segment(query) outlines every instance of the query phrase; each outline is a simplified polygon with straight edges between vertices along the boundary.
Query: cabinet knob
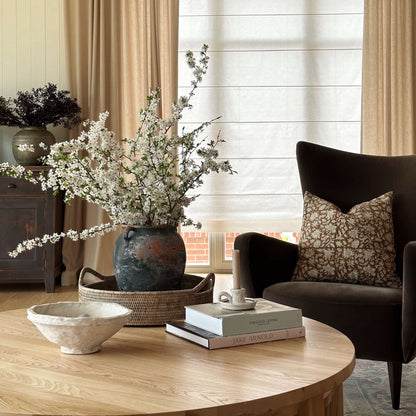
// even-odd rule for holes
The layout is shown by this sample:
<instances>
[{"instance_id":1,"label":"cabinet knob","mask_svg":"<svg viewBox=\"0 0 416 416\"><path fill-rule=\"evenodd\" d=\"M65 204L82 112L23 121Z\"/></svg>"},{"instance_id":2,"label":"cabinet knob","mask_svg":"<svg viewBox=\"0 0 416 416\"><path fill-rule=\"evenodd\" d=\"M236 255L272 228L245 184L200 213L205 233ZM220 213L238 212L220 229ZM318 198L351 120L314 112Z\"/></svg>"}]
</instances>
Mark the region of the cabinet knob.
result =
<instances>
[{"instance_id":1,"label":"cabinet knob","mask_svg":"<svg viewBox=\"0 0 416 416\"><path fill-rule=\"evenodd\" d=\"M17 187L16 184L12 183L11 182L8 186L9 189L12 189Z\"/></svg>"}]
</instances>

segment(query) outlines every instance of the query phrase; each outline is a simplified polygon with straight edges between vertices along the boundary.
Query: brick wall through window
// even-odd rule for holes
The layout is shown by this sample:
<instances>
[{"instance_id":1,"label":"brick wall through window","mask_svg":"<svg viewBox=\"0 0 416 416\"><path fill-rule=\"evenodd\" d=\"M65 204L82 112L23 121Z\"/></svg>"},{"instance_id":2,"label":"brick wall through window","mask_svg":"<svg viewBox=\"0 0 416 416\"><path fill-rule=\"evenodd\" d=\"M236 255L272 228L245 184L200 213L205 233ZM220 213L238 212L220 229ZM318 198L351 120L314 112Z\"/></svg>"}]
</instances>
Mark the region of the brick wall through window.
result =
<instances>
[{"instance_id":1,"label":"brick wall through window","mask_svg":"<svg viewBox=\"0 0 416 416\"><path fill-rule=\"evenodd\" d=\"M187 256L187 264L198 265L203 265L209 264L209 238L207 232L183 232L182 234L185 244Z\"/></svg>"},{"instance_id":2,"label":"brick wall through window","mask_svg":"<svg viewBox=\"0 0 416 416\"><path fill-rule=\"evenodd\" d=\"M225 260L232 260L232 252L234 245L235 238L241 233L225 233ZM295 243L299 242L300 233L289 233L269 232L264 233L264 235Z\"/></svg>"},{"instance_id":3,"label":"brick wall through window","mask_svg":"<svg viewBox=\"0 0 416 416\"><path fill-rule=\"evenodd\" d=\"M183 232L182 235L185 243L187 255L187 265L205 265L209 264L209 237L207 232ZM263 234L265 235L294 243L299 243L300 233L290 233L268 232ZM225 260L232 260L232 251L235 239L240 233L225 233Z\"/></svg>"}]
</instances>

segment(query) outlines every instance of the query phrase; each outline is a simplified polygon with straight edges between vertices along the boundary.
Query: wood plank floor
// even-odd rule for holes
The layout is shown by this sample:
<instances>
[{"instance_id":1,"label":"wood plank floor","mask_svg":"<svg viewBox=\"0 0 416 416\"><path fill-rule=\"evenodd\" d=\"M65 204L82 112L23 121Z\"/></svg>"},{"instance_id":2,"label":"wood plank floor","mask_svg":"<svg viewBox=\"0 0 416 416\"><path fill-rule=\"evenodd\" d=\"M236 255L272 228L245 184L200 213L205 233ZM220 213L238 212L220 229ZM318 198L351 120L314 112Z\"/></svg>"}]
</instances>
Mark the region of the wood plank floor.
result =
<instances>
[{"instance_id":1,"label":"wood plank floor","mask_svg":"<svg viewBox=\"0 0 416 416\"><path fill-rule=\"evenodd\" d=\"M27 308L33 305L38 304L62 301L78 301L78 286L67 286L63 287L59 285L56 286L55 293L46 293L43 284L4 284L0 285L0 311L10 310L14 309ZM230 288L232 283L232 279L231 275L221 274L216 274L216 276L214 291L214 299L216 300L219 292Z\"/></svg>"},{"instance_id":2,"label":"wood plank floor","mask_svg":"<svg viewBox=\"0 0 416 416\"><path fill-rule=\"evenodd\" d=\"M39 304L62 301L78 301L78 290L77 286L65 286L67 287L57 286L55 293L46 293L43 284L6 284L4 285L0 285L0 311L2 311L14 309L27 308L35 304Z\"/></svg>"}]
</instances>

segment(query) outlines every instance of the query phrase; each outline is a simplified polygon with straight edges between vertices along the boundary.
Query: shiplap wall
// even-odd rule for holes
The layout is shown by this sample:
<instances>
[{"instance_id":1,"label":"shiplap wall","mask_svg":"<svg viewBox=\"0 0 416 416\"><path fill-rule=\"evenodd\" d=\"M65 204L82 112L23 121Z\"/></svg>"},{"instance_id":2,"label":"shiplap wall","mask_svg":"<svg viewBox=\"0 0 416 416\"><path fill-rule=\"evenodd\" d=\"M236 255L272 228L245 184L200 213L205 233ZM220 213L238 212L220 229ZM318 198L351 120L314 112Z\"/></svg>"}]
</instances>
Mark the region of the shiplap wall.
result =
<instances>
[{"instance_id":1,"label":"shiplap wall","mask_svg":"<svg viewBox=\"0 0 416 416\"><path fill-rule=\"evenodd\" d=\"M67 75L63 17L63 0L0 0L0 95L8 97L15 97L17 91L40 87L49 82L56 83L61 90L67 88ZM5 127L0 127L0 162L8 161L14 163L11 147L11 138L18 129ZM66 130L59 127L49 129L54 133L58 140L66 137Z\"/></svg>"}]
</instances>

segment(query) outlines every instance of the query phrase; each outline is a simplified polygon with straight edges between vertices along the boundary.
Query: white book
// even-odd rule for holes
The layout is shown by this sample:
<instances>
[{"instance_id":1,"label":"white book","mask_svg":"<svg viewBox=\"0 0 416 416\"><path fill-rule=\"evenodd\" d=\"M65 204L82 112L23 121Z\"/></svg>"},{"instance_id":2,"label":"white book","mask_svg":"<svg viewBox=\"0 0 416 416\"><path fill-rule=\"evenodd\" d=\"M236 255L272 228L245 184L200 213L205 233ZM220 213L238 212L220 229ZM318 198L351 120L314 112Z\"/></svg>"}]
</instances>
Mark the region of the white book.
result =
<instances>
[{"instance_id":1,"label":"white book","mask_svg":"<svg viewBox=\"0 0 416 416\"><path fill-rule=\"evenodd\" d=\"M254 309L242 311L235 311L223 309L220 303L210 303L195 305L185 306L185 321L191 324L221 336L227 336L245 334L298 327L302 327L302 313L301 309L258 298Z\"/></svg>"},{"instance_id":2,"label":"white book","mask_svg":"<svg viewBox=\"0 0 416 416\"><path fill-rule=\"evenodd\" d=\"M166 332L170 333L177 336L202 346L208 349L215 349L239 346L266 342L298 338L305 336L305 327L291 328L272 331L258 332L257 333L227 336L223 337L195 326L184 321L175 321L166 323Z\"/></svg>"}]
</instances>

